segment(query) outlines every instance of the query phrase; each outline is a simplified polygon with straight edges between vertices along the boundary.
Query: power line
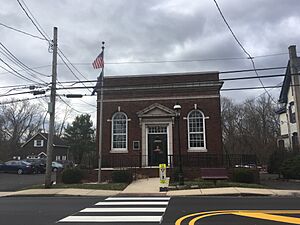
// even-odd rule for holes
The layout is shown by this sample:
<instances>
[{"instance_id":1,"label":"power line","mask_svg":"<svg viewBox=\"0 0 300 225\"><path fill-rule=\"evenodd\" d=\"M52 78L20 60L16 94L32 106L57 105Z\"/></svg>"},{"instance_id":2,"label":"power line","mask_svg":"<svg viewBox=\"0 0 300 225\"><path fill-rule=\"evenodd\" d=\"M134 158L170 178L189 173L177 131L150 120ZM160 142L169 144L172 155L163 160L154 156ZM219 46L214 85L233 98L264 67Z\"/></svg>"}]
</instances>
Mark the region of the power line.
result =
<instances>
[{"instance_id":1,"label":"power line","mask_svg":"<svg viewBox=\"0 0 300 225\"><path fill-rule=\"evenodd\" d=\"M30 98L19 99L11 101L4 102L0 102L0 105L10 104L18 102L33 100L42 98L49 97L49 95L46 95L42 96L38 96Z\"/></svg>"},{"instance_id":2,"label":"power line","mask_svg":"<svg viewBox=\"0 0 300 225\"><path fill-rule=\"evenodd\" d=\"M222 81L235 81L242 80L257 79L257 76L247 76L245 77L239 77L223 78L219 79ZM68 84L71 83L71 85L67 86L68 88L70 87L74 87L75 84L82 83L90 83L97 82L97 80L89 80L85 81L69 81L59 82L64 88L65 86L62 85L64 82L64 84ZM286 75L284 74L270 74L266 75L261 75L258 77L262 79L271 78L282 77ZM205 80L205 82L214 81L216 80ZM125 86L129 86L131 87L136 85L134 85L128 84L128 85ZM299 75L300 75L300 74L291 74L292 76ZM109 86L112 87L120 87L117 85L115 86ZM203 81L197 81L194 83L198 83ZM170 83L170 85L172 84L176 84L176 83L172 82L174 83ZM177 84L180 83L183 83L181 82L177 82ZM122 85L123 88L125 85ZM140 86L139 84L138 86Z\"/></svg>"},{"instance_id":3,"label":"power line","mask_svg":"<svg viewBox=\"0 0 300 225\"><path fill-rule=\"evenodd\" d=\"M21 30L7 25L0 22L0 25L7 28L26 35L28 36L32 36L31 37L39 39L44 41L47 40L45 41L49 41L44 38L37 36Z\"/></svg>"},{"instance_id":4,"label":"power line","mask_svg":"<svg viewBox=\"0 0 300 225\"><path fill-rule=\"evenodd\" d=\"M78 100L84 103L93 107L97 107L96 106L84 101L80 99ZM61 82L57 80L58 84L62 86L64 89L65 87ZM68 90L66 91L71 94L73 94ZM62 95L65 96L67 95ZM81 95L84 96L86 95Z\"/></svg>"},{"instance_id":5,"label":"power line","mask_svg":"<svg viewBox=\"0 0 300 225\"><path fill-rule=\"evenodd\" d=\"M262 68L250 69L234 70L222 71L218 73L220 74L236 73L252 72L256 70L257 71L262 71L275 70L286 69L286 66L283 66L279 67L270 67Z\"/></svg>"},{"instance_id":6,"label":"power line","mask_svg":"<svg viewBox=\"0 0 300 225\"><path fill-rule=\"evenodd\" d=\"M65 61L62 56L58 53L58 55L63 62L66 66L76 79L80 81L79 77L77 76ZM86 87L84 84L82 85L92 93L92 91L88 89L90 88Z\"/></svg>"},{"instance_id":7,"label":"power line","mask_svg":"<svg viewBox=\"0 0 300 225\"><path fill-rule=\"evenodd\" d=\"M41 26L35 18L33 14L32 14L27 6L23 0L21 0L23 4L23 5L20 2L20 0L17 0L17 1L24 12L29 19L39 32L45 39L49 41L50 38L48 37L46 32L45 32ZM76 79L80 80L78 77L69 66L65 61L61 55L63 55L65 58L76 71L82 76L86 79L84 75L74 66L60 49L58 55L63 62L70 71L75 77ZM88 89L91 93L92 91ZM25 8L23 7L24 4Z\"/></svg>"},{"instance_id":8,"label":"power line","mask_svg":"<svg viewBox=\"0 0 300 225\"><path fill-rule=\"evenodd\" d=\"M30 10L26 4L23 0L21 0L23 4L33 19L40 29L45 35L47 38L47 40L50 40L50 38L47 34L43 29L42 27L31 12Z\"/></svg>"},{"instance_id":9,"label":"power line","mask_svg":"<svg viewBox=\"0 0 300 225\"><path fill-rule=\"evenodd\" d=\"M64 103L73 110L77 112L82 114L83 112L77 110L71 106L62 98L60 98L62 97L58 95L58 96L61 100L63 103Z\"/></svg>"},{"instance_id":10,"label":"power line","mask_svg":"<svg viewBox=\"0 0 300 225\"><path fill-rule=\"evenodd\" d=\"M46 37L46 36L41 30L38 26L29 15L25 8L24 7L19 0L17 0L18 3L21 8L25 14L31 22L35 27L40 34L46 39L44 40L48 40L49 42L49 38ZM24 5L25 5L24 1L22 1ZM26 7L28 11L29 11L28 8L29 7Z\"/></svg>"},{"instance_id":11,"label":"power line","mask_svg":"<svg viewBox=\"0 0 300 225\"><path fill-rule=\"evenodd\" d=\"M1 58L0 57L0 61L5 64L8 68L9 68L14 72L12 72L8 70L4 67L0 66L0 67L8 72L13 75L21 79L36 83L37 83L37 82L24 76L18 72L7 63Z\"/></svg>"},{"instance_id":12,"label":"power line","mask_svg":"<svg viewBox=\"0 0 300 225\"><path fill-rule=\"evenodd\" d=\"M0 47L4 52L1 53L3 54L15 64L20 68L27 72L31 77L32 76L37 79L41 80L43 83L44 81L39 78L34 74L31 72L33 72L39 75L47 77L50 77L50 75L47 75L39 72L31 68L26 65L15 56L1 41L0 43ZM30 72L29 74L28 72L29 70Z\"/></svg>"},{"instance_id":13,"label":"power line","mask_svg":"<svg viewBox=\"0 0 300 225\"><path fill-rule=\"evenodd\" d=\"M219 6L216 0L213 0L221 16L227 27L231 33L235 40L241 48L251 61L252 67L253 65L254 72L255 72L257 76L259 76L258 72L257 72L255 64L253 58L246 50L238 39L228 23ZM269 95L269 96L274 103L275 101L272 97L265 88L266 93ZM264 86L264 85L260 78L258 78L262 86L263 88Z\"/></svg>"},{"instance_id":14,"label":"power line","mask_svg":"<svg viewBox=\"0 0 300 225\"><path fill-rule=\"evenodd\" d=\"M262 86L251 87L247 87L233 88L228 88L222 89L219 91L239 91L246 90L250 90L265 89L263 88L270 89L276 88L280 88L283 87L278 85L275 85L271 86L266 86L262 87ZM295 85L291 85L291 86L295 86ZM296 86L300 86L300 85L298 85Z\"/></svg>"},{"instance_id":15,"label":"power line","mask_svg":"<svg viewBox=\"0 0 300 225\"><path fill-rule=\"evenodd\" d=\"M85 79L88 80L74 65L74 64L70 62L70 61L62 51L62 50L58 48L58 50L64 57L73 68Z\"/></svg>"}]
</instances>

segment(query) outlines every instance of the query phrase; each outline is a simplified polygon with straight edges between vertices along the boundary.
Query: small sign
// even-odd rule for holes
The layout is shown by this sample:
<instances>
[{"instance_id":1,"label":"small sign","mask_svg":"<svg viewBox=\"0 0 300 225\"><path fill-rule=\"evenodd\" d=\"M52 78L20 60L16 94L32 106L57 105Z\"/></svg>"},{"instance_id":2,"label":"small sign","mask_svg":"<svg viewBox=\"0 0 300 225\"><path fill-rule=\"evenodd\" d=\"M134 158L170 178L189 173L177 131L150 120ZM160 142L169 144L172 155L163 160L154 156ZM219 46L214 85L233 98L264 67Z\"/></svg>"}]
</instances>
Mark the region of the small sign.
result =
<instances>
[{"instance_id":1,"label":"small sign","mask_svg":"<svg viewBox=\"0 0 300 225\"><path fill-rule=\"evenodd\" d=\"M159 168L160 182L161 184L165 184L166 182L166 164L159 164Z\"/></svg>"}]
</instances>

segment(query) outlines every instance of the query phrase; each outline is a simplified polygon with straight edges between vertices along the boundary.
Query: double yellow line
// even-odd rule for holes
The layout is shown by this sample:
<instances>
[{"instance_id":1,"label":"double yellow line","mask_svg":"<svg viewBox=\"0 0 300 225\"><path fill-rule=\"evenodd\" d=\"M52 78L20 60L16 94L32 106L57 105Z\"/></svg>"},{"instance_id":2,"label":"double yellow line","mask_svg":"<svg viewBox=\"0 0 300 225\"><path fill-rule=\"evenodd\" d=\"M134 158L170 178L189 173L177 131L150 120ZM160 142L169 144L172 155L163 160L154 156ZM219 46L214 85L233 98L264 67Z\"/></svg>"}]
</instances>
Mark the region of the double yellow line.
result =
<instances>
[{"instance_id":1,"label":"double yellow line","mask_svg":"<svg viewBox=\"0 0 300 225\"><path fill-rule=\"evenodd\" d=\"M235 215L259 219L286 223L292 224L296 224L300 225L300 218L278 215L273 215L276 214L300 214L300 210L222 210L218 211L212 211L195 213L184 216L178 219L175 223L175 225L181 225L182 221L189 218L194 217L194 218L190 220L189 225L194 225L198 220L209 217L221 215Z\"/></svg>"}]
</instances>

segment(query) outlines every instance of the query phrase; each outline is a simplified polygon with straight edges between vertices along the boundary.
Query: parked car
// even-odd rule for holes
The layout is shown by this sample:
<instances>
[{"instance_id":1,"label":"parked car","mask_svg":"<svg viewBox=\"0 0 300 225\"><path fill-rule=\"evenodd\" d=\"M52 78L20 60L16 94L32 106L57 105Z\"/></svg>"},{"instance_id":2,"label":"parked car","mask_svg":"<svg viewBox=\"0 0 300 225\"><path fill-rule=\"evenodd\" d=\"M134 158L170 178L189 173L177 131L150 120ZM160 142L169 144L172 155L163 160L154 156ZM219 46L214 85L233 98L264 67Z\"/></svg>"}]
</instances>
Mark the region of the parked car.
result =
<instances>
[{"instance_id":1,"label":"parked car","mask_svg":"<svg viewBox=\"0 0 300 225\"><path fill-rule=\"evenodd\" d=\"M34 169L34 167L31 163L21 160L11 160L6 162L0 166L0 171L6 172L10 173L9 172L21 174L29 173L33 173Z\"/></svg>"},{"instance_id":2,"label":"parked car","mask_svg":"<svg viewBox=\"0 0 300 225\"><path fill-rule=\"evenodd\" d=\"M41 159L35 158L37 159L33 158L29 158L31 159L25 159L24 161L31 163L34 167L34 173L45 173L46 169L46 161L45 159Z\"/></svg>"},{"instance_id":3,"label":"parked car","mask_svg":"<svg viewBox=\"0 0 300 225\"><path fill-rule=\"evenodd\" d=\"M73 161L67 160L58 160L54 161L57 162L63 165L63 168L71 168L75 166Z\"/></svg>"},{"instance_id":4,"label":"parked car","mask_svg":"<svg viewBox=\"0 0 300 225\"><path fill-rule=\"evenodd\" d=\"M62 164L55 161L53 161L52 164L52 171L55 172L62 170L63 170L64 166Z\"/></svg>"}]
</instances>

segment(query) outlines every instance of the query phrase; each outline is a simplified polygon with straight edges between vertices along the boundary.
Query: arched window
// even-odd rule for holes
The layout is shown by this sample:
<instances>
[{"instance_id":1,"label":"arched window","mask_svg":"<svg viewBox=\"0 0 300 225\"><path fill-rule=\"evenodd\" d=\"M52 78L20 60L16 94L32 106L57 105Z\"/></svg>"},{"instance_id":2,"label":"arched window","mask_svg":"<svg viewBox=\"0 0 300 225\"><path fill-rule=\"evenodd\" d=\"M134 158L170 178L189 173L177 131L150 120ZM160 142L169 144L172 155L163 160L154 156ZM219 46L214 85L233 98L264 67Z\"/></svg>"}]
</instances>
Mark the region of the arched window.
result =
<instances>
[{"instance_id":1,"label":"arched window","mask_svg":"<svg viewBox=\"0 0 300 225\"><path fill-rule=\"evenodd\" d=\"M189 150L193 151L193 150L197 151L198 150L204 150L206 151L205 129L205 121L204 114L199 110L192 110L188 115L188 144Z\"/></svg>"},{"instance_id":2,"label":"arched window","mask_svg":"<svg viewBox=\"0 0 300 225\"><path fill-rule=\"evenodd\" d=\"M127 117L125 113L121 112L118 112L114 114L112 118L112 150L127 150Z\"/></svg>"}]
</instances>

